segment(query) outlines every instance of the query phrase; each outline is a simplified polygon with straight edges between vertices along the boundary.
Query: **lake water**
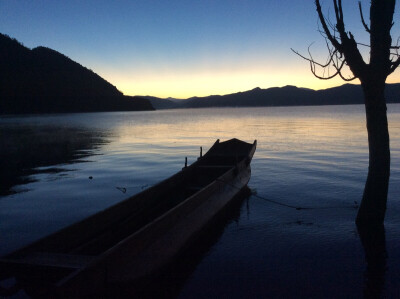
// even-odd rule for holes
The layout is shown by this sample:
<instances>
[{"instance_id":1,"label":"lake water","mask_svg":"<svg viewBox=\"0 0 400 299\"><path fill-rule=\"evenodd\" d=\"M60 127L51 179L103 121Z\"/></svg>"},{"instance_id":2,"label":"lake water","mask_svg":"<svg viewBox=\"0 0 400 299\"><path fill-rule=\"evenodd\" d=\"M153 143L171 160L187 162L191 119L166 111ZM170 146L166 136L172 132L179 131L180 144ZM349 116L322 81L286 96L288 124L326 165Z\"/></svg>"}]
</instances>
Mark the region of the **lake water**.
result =
<instances>
[{"instance_id":1,"label":"lake water","mask_svg":"<svg viewBox=\"0 0 400 299\"><path fill-rule=\"evenodd\" d=\"M234 216L230 217L199 255L193 257L196 261L176 283L170 279L164 295L175 295L182 298L248 297L253 298L265 297L274 298L292 297L301 298L359 298L374 291L385 297L400 297L400 104L390 104L388 110L391 144L391 174L384 236L380 238L385 256L375 270L367 266L368 248L361 240L354 222L367 174L368 154L364 106L350 106L195 109L136 112L98 113L12 117L0 117L0 144L3 148L1 166L25 168L2 190L4 195L0 197L0 255L5 254L65 226L116 203L152 185L182 168L186 156L190 164L196 160L201 145L204 153L218 139L225 140L235 137L248 142L258 141L258 147L252 162L252 177L248 185L254 194L245 199ZM293 206L314 208L298 210L271 203L270 200ZM38 152L27 157L33 151Z\"/></svg>"}]
</instances>

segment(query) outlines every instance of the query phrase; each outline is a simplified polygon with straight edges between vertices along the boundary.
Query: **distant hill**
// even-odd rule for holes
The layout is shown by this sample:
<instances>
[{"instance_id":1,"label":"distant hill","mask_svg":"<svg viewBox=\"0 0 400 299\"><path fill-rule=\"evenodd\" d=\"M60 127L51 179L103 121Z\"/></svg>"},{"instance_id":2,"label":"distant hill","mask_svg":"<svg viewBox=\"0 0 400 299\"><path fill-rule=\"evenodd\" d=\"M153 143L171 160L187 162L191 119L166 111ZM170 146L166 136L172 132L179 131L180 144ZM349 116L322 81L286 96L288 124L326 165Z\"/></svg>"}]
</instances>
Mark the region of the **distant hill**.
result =
<instances>
[{"instance_id":1,"label":"distant hill","mask_svg":"<svg viewBox=\"0 0 400 299\"><path fill-rule=\"evenodd\" d=\"M175 101L168 99L159 98L151 96L135 96L134 98L140 97L149 100L153 107L158 110L159 109L167 109L174 108L177 103Z\"/></svg>"},{"instance_id":2,"label":"distant hill","mask_svg":"<svg viewBox=\"0 0 400 299\"><path fill-rule=\"evenodd\" d=\"M293 86L277 87L265 89L256 88L248 91L235 93L226 95L215 95L204 97L195 97L177 102L173 102L166 99L148 97L156 109L187 108L216 107L248 107L271 106L295 106L318 105L335 105L362 104L364 103L362 90L360 85L345 84L341 86L317 91L310 89L300 88ZM400 103L400 84L387 84L386 91L387 103Z\"/></svg>"},{"instance_id":3,"label":"distant hill","mask_svg":"<svg viewBox=\"0 0 400 299\"><path fill-rule=\"evenodd\" d=\"M159 109L171 109L175 108L180 105L181 105L183 101L186 101L183 99L179 99L168 97L170 98L160 98L152 96L134 96L144 98L149 100L154 108L158 110Z\"/></svg>"},{"instance_id":4,"label":"distant hill","mask_svg":"<svg viewBox=\"0 0 400 299\"><path fill-rule=\"evenodd\" d=\"M38 47L31 50L25 47L16 40L0 33L0 114L38 113L77 112L110 111L153 110L152 106L148 100L140 97L126 97L111 84L92 71L75 62L57 51L43 47Z\"/></svg>"}]
</instances>

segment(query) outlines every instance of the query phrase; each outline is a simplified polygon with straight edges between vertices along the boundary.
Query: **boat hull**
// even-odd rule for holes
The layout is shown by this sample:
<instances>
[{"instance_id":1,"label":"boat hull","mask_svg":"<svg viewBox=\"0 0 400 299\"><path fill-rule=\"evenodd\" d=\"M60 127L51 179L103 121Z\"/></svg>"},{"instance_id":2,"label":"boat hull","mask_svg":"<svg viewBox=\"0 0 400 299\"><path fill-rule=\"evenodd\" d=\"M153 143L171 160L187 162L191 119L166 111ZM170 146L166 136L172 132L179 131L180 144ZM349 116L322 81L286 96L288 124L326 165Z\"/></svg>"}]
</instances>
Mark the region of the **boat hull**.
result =
<instances>
[{"instance_id":1,"label":"boat hull","mask_svg":"<svg viewBox=\"0 0 400 299\"><path fill-rule=\"evenodd\" d=\"M72 241L81 228L85 228L85 235L93 232L92 226L106 225L101 223L104 218L108 221L131 205L132 198L112 208L102 212L18 251L1 260L0 264L14 273L24 273L16 276L23 280L28 280L34 276L34 286L36 294L51 294L58 297L71 297L75 298L104 295L116 285L122 285L133 284L156 274L177 258L182 251L189 246L204 229L230 202L249 182L251 175L250 163L256 148L256 142L251 145L238 140L231 140L220 145L218 140L204 157L175 175L160 183L154 187L135 196L139 198L149 200L156 194L155 190L164 190L169 183L175 183L189 177L191 182L198 182L199 170L212 168L210 173L219 174L216 178L195 192L176 205L118 242L100 254L92 256L83 255L82 247L75 249L75 254L47 254L48 249L55 249L58 240L68 238ZM234 165L226 165L209 164L212 160L224 161L219 155L227 156L223 153L228 148L234 148L237 153ZM31 252L37 252L39 248L44 252L48 261L43 261L43 256L39 255L42 264L38 266L32 258ZM60 275L61 279L48 282L48 278L53 273ZM245 153L239 160L238 155L241 143L245 145ZM108 231L104 240L108 240L112 232ZM97 244L104 244L89 242L90 248ZM124 221L124 225L131 222ZM52 264L54 258L57 263ZM29 263L26 256L30 257Z\"/></svg>"}]
</instances>

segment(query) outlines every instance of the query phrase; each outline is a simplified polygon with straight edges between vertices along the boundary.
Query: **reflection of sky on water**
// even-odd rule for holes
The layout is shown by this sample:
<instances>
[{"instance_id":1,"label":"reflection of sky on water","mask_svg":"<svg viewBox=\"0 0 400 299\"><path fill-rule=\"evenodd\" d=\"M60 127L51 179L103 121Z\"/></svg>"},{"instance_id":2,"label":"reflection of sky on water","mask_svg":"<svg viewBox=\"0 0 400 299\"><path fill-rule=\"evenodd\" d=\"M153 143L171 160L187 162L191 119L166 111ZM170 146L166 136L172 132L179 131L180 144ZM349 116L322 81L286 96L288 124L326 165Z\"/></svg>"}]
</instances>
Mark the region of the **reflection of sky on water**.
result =
<instances>
[{"instance_id":1,"label":"reflection of sky on water","mask_svg":"<svg viewBox=\"0 0 400 299\"><path fill-rule=\"evenodd\" d=\"M1 254L126 198L176 172L183 166L185 156L191 164L198 157L200 145L206 151L218 137L223 140L235 137L250 142L257 138L258 147L252 163L252 176L249 186L260 196L297 206L316 207L340 207L331 209L297 211L276 206L253 196L243 205L239 219L228 226L221 238L211 249L183 288L182 297L197 294L204 297L222 296L228 287L236 296L253 295L290 296L300 292L305 296L316 295L322 297L333 293L360 296L363 284L364 254L354 223L356 212L354 201L360 201L367 173L368 155L364 108L360 106L321 107L173 110L150 112L97 113L53 116L43 116L1 119L2 122L23 124L73 126L89 131L108 131L108 141L94 152L98 154L84 159L92 162L61 165L67 171L59 173L44 173L35 175L36 182L20 187L32 190L0 199L0 222ZM400 210L400 105L389 105L389 119L391 138L392 166L386 227L387 250L389 255L386 285L390 296L400 280L400 242L399 218ZM128 191L123 193L115 187L124 187Z\"/></svg>"}]
</instances>

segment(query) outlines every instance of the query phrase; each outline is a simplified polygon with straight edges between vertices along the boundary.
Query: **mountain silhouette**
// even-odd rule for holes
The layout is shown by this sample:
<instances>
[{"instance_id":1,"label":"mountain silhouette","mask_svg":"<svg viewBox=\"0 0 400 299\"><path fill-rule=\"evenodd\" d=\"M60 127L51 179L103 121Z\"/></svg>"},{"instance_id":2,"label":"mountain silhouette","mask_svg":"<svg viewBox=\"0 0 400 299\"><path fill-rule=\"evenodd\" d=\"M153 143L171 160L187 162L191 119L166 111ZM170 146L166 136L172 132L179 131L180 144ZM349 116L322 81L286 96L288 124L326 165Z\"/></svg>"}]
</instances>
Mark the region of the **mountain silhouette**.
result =
<instances>
[{"instance_id":1,"label":"mountain silhouette","mask_svg":"<svg viewBox=\"0 0 400 299\"><path fill-rule=\"evenodd\" d=\"M360 85L345 84L341 86L317 91L305 88L299 88L294 86L276 87L266 89L256 88L248 91L235 93L226 95L213 95L205 97L193 97L185 100L175 101L151 97L146 97L156 109L187 108L218 107L251 107L274 106L298 106L337 105L360 104L364 103L363 93ZM400 84L386 84L386 98L388 103L400 103Z\"/></svg>"},{"instance_id":2,"label":"mountain silhouette","mask_svg":"<svg viewBox=\"0 0 400 299\"><path fill-rule=\"evenodd\" d=\"M364 100L362 90L360 85L345 84L341 86L318 91L293 86L277 87L265 89L257 88L247 91L223 95L212 95L204 97L194 97L183 100L179 100L171 98L165 99L149 96L125 96L114 86L92 71L75 62L57 51L44 47L38 47L31 50L8 36L0 33L0 114L38 113L79 112L148 110L159 109L217 107L246 107L279 106L330 105L363 104ZM386 91L386 98L388 103L400 103L400 84L387 84Z\"/></svg>"},{"instance_id":3,"label":"mountain silhouette","mask_svg":"<svg viewBox=\"0 0 400 299\"><path fill-rule=\"evenodd\" d=\"M110 111L153 110L149 100L139 97L131 97L125 96L114 86L92 71L75 62L57 51L44 47L38 47L31 50L8 36L0 33L0 114L37 113L77 112Z\"/></svg>"}]
</instances>

